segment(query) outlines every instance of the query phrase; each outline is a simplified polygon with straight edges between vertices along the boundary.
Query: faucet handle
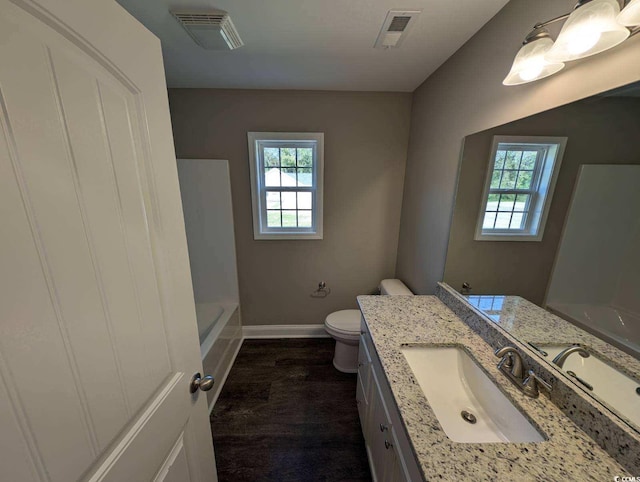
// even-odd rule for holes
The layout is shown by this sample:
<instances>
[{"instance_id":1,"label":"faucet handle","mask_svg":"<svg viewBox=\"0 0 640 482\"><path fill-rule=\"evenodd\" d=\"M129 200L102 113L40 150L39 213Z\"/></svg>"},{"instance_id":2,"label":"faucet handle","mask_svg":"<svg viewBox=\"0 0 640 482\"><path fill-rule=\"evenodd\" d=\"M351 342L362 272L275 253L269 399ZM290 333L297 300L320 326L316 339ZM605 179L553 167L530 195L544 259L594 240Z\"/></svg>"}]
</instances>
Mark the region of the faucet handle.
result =
<instances>
[{"instance_id":1,"label":"faucet handle","mask_svg":"<svg viewBox=\"0 0 640 482\"><path fill-rule=\"evenodd\" d=\"M539 387L544 388L547 392L551 392L552 388L551 384L547 382L534 373L533 370L528 370L528 376L523 382L522 388L524 393L529 396L536 399L539 395Z\"/></svg>"}]
</instances>

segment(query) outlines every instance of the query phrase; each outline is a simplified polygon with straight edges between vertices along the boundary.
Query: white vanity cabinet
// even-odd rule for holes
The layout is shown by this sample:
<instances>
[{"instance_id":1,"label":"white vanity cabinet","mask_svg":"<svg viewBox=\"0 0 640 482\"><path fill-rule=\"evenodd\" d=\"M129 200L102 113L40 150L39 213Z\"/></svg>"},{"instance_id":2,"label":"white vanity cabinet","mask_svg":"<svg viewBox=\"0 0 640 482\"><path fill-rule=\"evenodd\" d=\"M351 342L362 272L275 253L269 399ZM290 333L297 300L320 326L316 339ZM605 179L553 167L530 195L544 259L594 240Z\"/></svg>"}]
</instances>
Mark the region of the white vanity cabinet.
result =
<instances>
[{"instance_id":1,"label":"white vanity cabinet","mask_svg":"<svg viewBox=\"0 0 640 482\"><path fill-rule=\"evenodd\" d=\"M394 482L417 481L423 480L414 459L410 445L401 423L399 414L393 400L392 395L370 337L364 321L362 321L359 349L358 377L356 399L368 456L373 479L378 482Z\"/></svg>"}]
</instances>

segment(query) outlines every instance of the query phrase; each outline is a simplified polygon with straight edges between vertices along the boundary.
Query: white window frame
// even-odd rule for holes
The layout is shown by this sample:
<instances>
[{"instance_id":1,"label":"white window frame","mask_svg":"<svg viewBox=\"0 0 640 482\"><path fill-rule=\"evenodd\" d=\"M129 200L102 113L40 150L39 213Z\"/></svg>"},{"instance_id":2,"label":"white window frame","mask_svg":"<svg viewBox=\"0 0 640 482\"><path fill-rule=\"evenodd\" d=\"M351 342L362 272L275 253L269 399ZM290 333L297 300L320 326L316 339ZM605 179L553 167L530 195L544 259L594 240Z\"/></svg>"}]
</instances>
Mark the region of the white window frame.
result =
<instances>
[{"instance_id":1,"label":"white window frame","mask_svg":"<svg viewBox=\"0 0 640 482\"><path fill-rule=\"evenodd\" d=\"M478 241L541 241L543 237L548 214L567 142L567 137L513 136L494 136L487 169L481 205L477 221L474 239ZM483 226L489 195L494 193L490 186L495 166L495 158L500 145L515 145L532 148L532 150L544 149L542 165L536 166L530 192L517 191L523 194L530 194L529 203L530 209L523 229L484 229Z\"/></svg>"},{"instance_id":2,"label":"white window frame","mask_svg":"<svg viewBox=\"0 0 640 482\"><path fill-rule=\"evenodd\" d=\"M254 235L254 240L300 240L304 239L311 240L323 239L323 184L324 162L324 133L260 132L247 132L248 140ZM312 187L265 187L265 173L262 146L270 144L279 147L313 147L312 178ZM267 210L266 195L267 191L308 191L312 193L312 227L308 228L292 227L267 227Z\"/></svg>"}]
</instances>

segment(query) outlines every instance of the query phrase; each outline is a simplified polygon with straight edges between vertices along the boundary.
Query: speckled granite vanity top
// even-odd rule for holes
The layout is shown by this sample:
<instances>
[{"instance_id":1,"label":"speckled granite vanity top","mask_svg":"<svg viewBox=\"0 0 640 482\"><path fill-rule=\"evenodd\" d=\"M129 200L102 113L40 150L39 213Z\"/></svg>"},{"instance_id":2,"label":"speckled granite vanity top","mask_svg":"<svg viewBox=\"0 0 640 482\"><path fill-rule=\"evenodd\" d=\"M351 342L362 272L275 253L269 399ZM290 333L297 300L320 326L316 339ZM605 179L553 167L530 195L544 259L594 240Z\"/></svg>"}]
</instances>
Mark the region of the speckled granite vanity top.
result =
<instances>
[{"instance_id":1,"label":"speckled granite vanity top","mask_svg":"<svg viewBox=\"0 0 640 482\"><path fill-rule=\"evenodd\" d=\"M629 475L623 468L570 420L545 395L533 400L525 396L495 367L498 361L490 347L435 296L359 296L358 301L389 384L419 465L426 480L526 480L563 481L584 480L611 481L617 475ZM402 344L415 345L463 345L489 376L543 434L547 440L539 443L457 443L450 440L443 431L400 350Z\"/></svg>"}]
</instances>

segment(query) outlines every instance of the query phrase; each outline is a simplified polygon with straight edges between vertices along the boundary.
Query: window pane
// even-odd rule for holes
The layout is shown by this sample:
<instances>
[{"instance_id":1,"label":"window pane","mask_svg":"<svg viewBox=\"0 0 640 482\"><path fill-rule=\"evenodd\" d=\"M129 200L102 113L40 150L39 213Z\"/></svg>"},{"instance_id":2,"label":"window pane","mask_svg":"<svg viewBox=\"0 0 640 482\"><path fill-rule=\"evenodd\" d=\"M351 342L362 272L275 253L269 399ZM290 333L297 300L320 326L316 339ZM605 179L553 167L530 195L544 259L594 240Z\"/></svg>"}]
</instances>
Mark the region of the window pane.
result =
<instances>
[{"instance_id":1,"label":"window pane","mask_svg":"<svg viewBox=\"0 0 640 482\"><path fill-rule=\"evenodd\" d=\"M498 210L501 211L512 211L514 206L515 200L516 195L512 194L502 194L501 197Z\"/></svg>"},{"instance_id":2,"label":"window pane","mask_svg":"<svg viewBox=\"0 0 640 482\"><path fill-rule=\"evenodd\" d=\"M486 212L484 217L483 224L483 229L493 229L496 217L497 212Z\"/></svg>"},{"instance_id":3,"label":"window pane","mask_svg":"<svg viewBox=\"0 0 640 482\"><path fill-rule=\"evenodd\" d=\"M520 171L518 177L516 185L516 189L527 189L527 190L531 188L533 171Z\"/></svg>"},{"instance_id":4,"label":"window pane","mask_svg":"<svg viewBox=\"0 0 640 482\"><path fill-rule=\"evenodd\" d=\"M279 166L279 148L264 148L263 153L264 151L264 163L265 167L270 167Z\"/></svg>"},{"instance_id":5,"label":"window pane","mask_svg":"<svg viewBox=\"0 0 640 482\"><path fill-rule=\"evenodd\" d=\"M312 227L312 215L311 211L298 211L298 226L301 227Z\"/></svg>"},{"instance_id":6,"label":"window pane","mask_svg":"<svg viewBox=\"0 0 640 482\"><path fill-rule=\"evenodd\" d=\"M519 194L517 197L514 208L514 211L526 211L530 196L528 195Z\"/></svg>"},{"instance_id":7,"label":"window pane","mask_svg":"<svg viewBox=\"0 0 640 482\"><path fill-rule=\"evenodd\" d=\"M312 193L310 192L299 192L297 193L298 209L312 209Z\"/></svg>"},{"instance_id":8,"label":"window pane","mask_svg":"<svg viewBox=\"0 0 640 482\"><path fill-rule=\"evenodd\" d=\"M300 167L312 167L312 148L297 148L297 165Z\"/></svg>"},{"instance_id":9,"label":"window pane","mask_svg":"<svg viewBox=\"0 0 640 482\"><path fill-rule=\"evenodd\" d=\"M267 209L279 209L281 208L280 201L280 192L267 192L266 197Z\"/></svg>"},{"instance_id":10,"label":"window pane","mask_svg":"<svg viewBox=\"0 0 640 482\"><path fill-rule=\"evenodd\" d=\"M498 150L496 154L495 163L495 169L502 169L504 165L505 155L506 157L506 151L504 150Z\"/></svg>"},{"instance_id":11,"label":"window pane","mask_svg":"<svg viewBox=\"0 0 640 482\"><path fill-rule=\"evenodd\" d=\"M292 187L296 186L295 168L283 168L282 171L282 186L288 187Z\"/></svg>"},{"instance_id":12,"label":"window pane","mask_svg":"<svg viewBox=\"0 0 640 482\"><path fill-rule=\"evenodd\" d=\"M281 211L277 210L279 211L267 211L267 226L270 227L281 227Z\"/></svg>"},{"instance_id":13,"label":"window pane","mask_svg":"<svg viewBox=\"0 0 640 482\"><path fill-rule=\"evenodd\" d=\"M504 171L503 174L502 179L500 183L500 189L514 189L518 171Z\"/></svg>"},{"instance_id":14,"label":"window pane","mask_svg":"<svg viewBox=\"0 0 640 482\"><path fill-rule=\"evenodd\" d=\"M490 187L493 189L496 189L500 187L501 178L502 174L503 171L494 171L493 173Z\"/></svg>"},{"instance_id":15,"label":"window pane","mask_svg":"<svg viewBox=\"0 0 640 482\"><path fill-rule=\"evenodd\" d=\"M280 150L281 162L282 166L287 167L295 167L295 148L281 148Z\"/></svg>"},{"instance_id":16,"label":"window pane","mask_svg":"<svg viewBox=\"0 0 640 482\"><path fill-rule=\"evenodd\" d=\"M297 170L298 182L298 186L304 186L311 187L313 183L312 168L303 168Z\"/></svg>"},{"instance_id":17,"label":"window pane","mask_svg":"<svg viewBox=\"0 0 640 482\"><path fill-rule=\"evenodd\" d=\"M537 158L538 152L534 151L525 151L523 154L522 160L521 169L533 170L535 166L535 163Z\"/></svg>"},{"instance_id":18,"label":"window pane","mask_svg":"<svg viewBox=\"0 0 640 482\"><path fill-rule=\"evenodd\" d=\"M282 201L282 208L285 209L296 209L296 193L294 192L283 192L281 193Z\"/></svg>"},{"instance_id":19,"label":"window pane","mask_svg":"<svg viewBox=\"0 0 640 482\"><path fill-rule=\"evenodd\" d=\"M488 211L497 211L498 209L498 204L500 196L499 194L491 194L488 196L488 200L487 205L485 210Z\"/></svg>"},{"instance_id":20,"label":"window pane","mask_svg":"<svg viewBox=\"0 0 640 482\"><path fill-rule=\"evenodd\" d=\"M496 219L495 228L498 229L508 229L510 224L511 217L511 213L509 212L505 212L507 213L498 213Z\"/></svg>"},{"instance_id":21,"label":"window pane","mask_svg":"<svg viewBox=\"0 0 640 482\"><path fill-rule=\"evenodd\" d=\"M276 168L265 168L265 186L269 187L280 186L280 169Z\"/></svg>"},{"instance_id":22,"label":"window pane","mask_svg":"<svg viewBox=\"0 0 640 482\"><path fill-rule=\"evenodd\" d=\"M524 213L516 213L518 212L514 213L513 214L509 228L512 229L522 229L523 220L524 216Z\"/></svg>"},{"instance_id":23,"label":"window pane","mask_svg":"<svg viewBox=\"0 0 640 482\"><path fill-rule=\"evenodd\" d=\"M512 169L517 170L519 166L522 153L519 151L508 151L507 153L505 165L505 169Z\"/></svg>"},{"instance_id":24,"label":"window pane","mask_svg":"<svg viewBox=\"0 0 640 482\"><path fill-rule=\"evenodd\" d=\"M294 210L282 211L282 212L282 226L285 227L296 227L297 225L297 212Z\"/></svg>"}]
</instances>

